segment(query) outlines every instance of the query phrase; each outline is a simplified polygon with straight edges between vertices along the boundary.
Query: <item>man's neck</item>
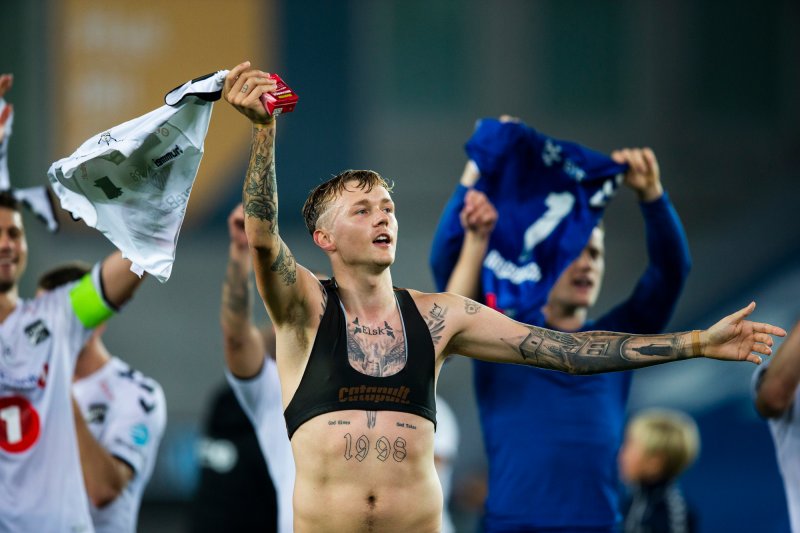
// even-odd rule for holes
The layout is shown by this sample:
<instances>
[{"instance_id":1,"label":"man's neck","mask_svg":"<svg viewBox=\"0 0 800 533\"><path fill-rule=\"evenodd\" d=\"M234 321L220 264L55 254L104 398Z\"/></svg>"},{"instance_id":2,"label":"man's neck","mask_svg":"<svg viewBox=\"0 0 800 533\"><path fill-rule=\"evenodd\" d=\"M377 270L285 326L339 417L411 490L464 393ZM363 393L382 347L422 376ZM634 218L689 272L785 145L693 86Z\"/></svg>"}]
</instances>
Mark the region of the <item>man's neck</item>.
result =
<instances>
[{"instance_id":1,"label":"man's neck","mask_svg":"<svg viewBox=\"0 0 800 533\"><path fill-rule=\"evenodd\" d=\"M13 312L17 305L19 299L18 294L18 288L15 286L5 292L0 293L0 323L3 323L9 315Z\"/></svg>"},{"instance_id":2,"label":"man's neck","mask_svg":"<svg viewBox=\"0 0 800 533\"><path fill-rule=\"evenodd\" d=\"M110 354L100 339L92 338L85 346L79 355L74 374L74 379L77 380L84 378L100 370L111 358Z\"/></svg>"},{"instance_id":3,"label":"man's neck","mask_svg":"<svg viewBox=\"0 0 800 533\"><path fill-rule=\"evenodd\" d=\"M393 289L391 275L389 268L384 269L379 273L366 273L362 271L351 269L334 269L334 273L337 284L339 297L348 313L363 316L370 316L382 314L389 309L394 309L396 305Z\"/></svg>"},{"instance_id":4,"label":"man's neck","mask_svg":"<svg viewBox=\"0 0 800 533\"><path fill-rule=\"evenodd\" d=\"M570 306L557 302L548 301L542 308L542 312L544 316L547 326L560 331L578 331L583 327L587 319L588 311L587 307Z\"/></svg>"}]
</instances>

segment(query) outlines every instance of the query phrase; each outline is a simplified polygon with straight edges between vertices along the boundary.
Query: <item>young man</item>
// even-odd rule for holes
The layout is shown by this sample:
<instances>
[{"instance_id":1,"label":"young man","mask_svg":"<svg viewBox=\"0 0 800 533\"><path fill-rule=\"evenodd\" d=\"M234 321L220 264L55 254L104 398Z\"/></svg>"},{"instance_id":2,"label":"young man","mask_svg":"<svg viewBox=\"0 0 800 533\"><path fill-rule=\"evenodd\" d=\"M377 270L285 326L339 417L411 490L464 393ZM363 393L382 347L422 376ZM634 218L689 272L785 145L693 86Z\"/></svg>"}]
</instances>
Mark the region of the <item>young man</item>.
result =
<instances>
[{"instance_id":1,"label":"young man","mask_svg":"<svg viewBox=\"0 0 800 533\"><path fill-rule=\"evenodd\" d=\"M227 379L239 402L253 425L272 480L277 501L277 523L272 530L282 533L293 532L292 507L292 495L294 487L295 469L291 447L285 431L278 370L273 354L267 349L265 338L252 321L252 301L250 277L252 266L244 222L244 212L240 203L229 215L228 224L230 239L228 267L222 293L221 323L224 341L224 353Z\"/></svg>"},{"instance_id":2,"label":"young man","mask_svg":"<svg viewBox=\"0 0 800 533\"><path fill-rule=\"evenodd\" d=\"M19 298L18 283L25 270L28 246L18 205L10 193L0 193L0 489L0 530L11 532L47 531L93 531L81 469L71 397L71 386L77 357L92 331L130 298L142 280L130 271L131 263L115 251L78 282L69 284L32 300Z\"/></svg>"},{"instance_id":3,"label":"young man","mask_svg":"<svg viewBox=\"0 0 800 533\"><path fill-rule=\"evenodd\" d=\"M621 443L626 406L632 376L629 372L576 377L533 368L521 369L478 361L474 365L474 381L489 468L488 494L483 525L488 532L559 528L575 531L615 531L620 520L616 455ZM658 162L650 149L626 149L613 152L615 162L629 164L623 182L637 194L646 229L649 263L631 295L597 320L588 321L588 313L597 301L605 272L604 229L596 226L584 248L556 280L543 307L518 314L517 320L567 332L594 330L628 331L636 333L660 332L665 329L690 269L689 247L679 218L662 187ZM451 273L445 290L483 301L480 274L498 214L485 194L472 188L481 176L475 164L467 164L456 192L446 207L432 247L431 262L440 279L442 273ZM453 266L448 244L455 240L457 264ZM526 308L521 302L511 307Z\"/></svg>"},{"instance_id":4,"label":"young man","mask_svg":"<svg viewBox=\"0 0 800 533\"><path fill-rule=\"evenodd\" d=\"M315 243L327 254L335 278L323 284L308 270L298 265L278 231L274 143L277 121L266 113L259 97L275 89L275 82L245 62L229 71L223 91L226 100L253 123L252 151L243 189L246 234L254 264L257 285L276 330L277 358L286 421L296 465L294 504L295 532L437 531L441 528L442 490L434 468L435 380L445 359L454 352L491 361L527 364L576 373L589 373L620 370L703 355L720 359L761 361L753 352L769 354L770 335L783 333L779 328L743 320L753 309L753 304L719 322L709 330L654 336L637 336L604 332L564 334L519 323L463 297L452 294L431 294L393 288L390 267L394 260L398 228L388 184L374 171L347 171L313 189L302 211Z\"/></svg>"},{"instance_id":5,"label":"young man","mask_svg":"<svg viewBox=\"0 0 800 533\"><path fill-rule=\"evenodd\" d=\"M101 339L106 327L105 323L95 328L78 356L72 389L77 438L86 491L89 498L92 519L96 533L135 533L142 495L155 465L159 445L166 426L166 403L162 389L156 381L143 375L118 358L111 355ZM91 271L91 266L76 262L56 267L39 277L37 291L41 294L51 292L62 286L78 281Z\"/></svg>"},{"instance_id":6,"label":"young man","mask_svg":"<svg viewBox=\"0 0 800 533\"><path fill-rule=\"evenodd\" d=\"M755 405L759 413L768 420L775 447L779 467L783 478L791 523L792 532L800 532L800 323L799 321L768 364L757 369L753 377L753 386L755 394Z\"/></svg>"}]
</instances>

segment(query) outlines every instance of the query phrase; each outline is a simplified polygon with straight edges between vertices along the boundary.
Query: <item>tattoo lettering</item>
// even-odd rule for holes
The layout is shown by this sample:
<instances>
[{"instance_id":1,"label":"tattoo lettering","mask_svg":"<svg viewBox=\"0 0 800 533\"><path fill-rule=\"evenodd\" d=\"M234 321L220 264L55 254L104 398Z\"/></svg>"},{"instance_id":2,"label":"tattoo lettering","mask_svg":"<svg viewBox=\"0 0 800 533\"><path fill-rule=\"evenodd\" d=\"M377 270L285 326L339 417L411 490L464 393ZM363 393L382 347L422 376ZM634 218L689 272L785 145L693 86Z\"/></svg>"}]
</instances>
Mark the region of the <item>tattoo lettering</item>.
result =
<instances>
[{"instance_id":1,"label":"tattoo lettering","mask_svg":"<svg viewBox=\"0 0 800 533\"><path fill-rule=\"evenodd\" d=\"M447 307L444 308L435 303L433 307L424 318L425 321L428 326L434 346L441 340L441 334L445 326L445 316L447 312Z\"/></svg>"},{"instance_id":2,"label":"tattoo lettering","mask_svg":"<svg viewBox=\"0 0 800 533\"><path fill-rule=\"evenodd\" d=\"M286 285L293 285L296 281L296 261L286 245L282 241L281 243L278 255L273 264L271 265L270 270L277 273L281 278L282 282Z\"/></svg>"},{"instance_id":3,"label":"tattoo lettering","mask_svg":"<svg viewBox=\"0 0 800 533\"><path fill-rule=\"evenodd\" d=\"M384 320L384 326L379 326L374 328L368 327L370 326L360 324L357 316L352 323L354 325L353 332L354 335L361 333L368 335L385 335L394 339L395 337L393 328Z\"/></svg>"},{"instance_id":4,"label":"tattoo lettering","mask_svg":"<svg viewBox=\"0 0 800 533\"><path fill-rule=\"evenodd\" d=\"M476 302L470 299L465 298L465 311L468 315L472 315L476 314L480 311L482 306Z\"/></svg>"},{"instance_id":5,"label":"tattoo lettering","mask_svg":"<svg viewBox=\"0 0 800 533\"><path fill-rule=\"evenodd\" d=\"M375 427L376 423L377 411L366 411L367 421L367 427L371 429Z\"/></svg>"},{"instance_id":6,"label":"tattoo lettering","mask_svg":"<svg viewBox=\"0 0 800 533\"><path fill-rule=\"evenodd\" d=\"M350 425L350 421L344 420L337 420L333 419L335 420L329 420L328 423L329 426L342 425Z\"/></svg>"},{"instance_id":7,"label":"tattoo lettering","mask_svg":"<svg viewBox=\"0 0 800 533\"><path fill-rule=\"evenodd\" d=\"M603 332L593 332L565 333L532 327L527 337L503 340L518 349L523 361L541 367L579 374L588 374L616 370L626 370L663 362L686 358L686 348L682 333L674 334L644 336Z\"/></svg>"},{"instance_id":8,"label":"tattoo lettering","mask_svg":"<svg viewBox=\"0 0 800 533\"><path fill-rule=\"evenodd\" d=\"M400 437L396 438L393 445L386 436L380 436L376 442L375 449L377 453L376 458L383 463L387 460L390 454L395 462L401 462L407 457L406 440ZM366 458L369 452L370 442L368 438L363 434L355 441L355 455L353 455L353 438L351 433L344 434L345 444L344 458L348 461L354 458L361 463Z\"/></svg>"},{"instance_id":9,"label":"tattoo lettering","mask_svg":"<svg viewBox=\"0 0 800 533\"><path fill-rule=\"evenodd\" d=\"M379 377L392 376L404 368L407 360L404 332L395 329L385 322L384 328L370 328L359 323L357 318L347 326L348 357L350 365L362 374ZM373 333L382 330L384 335Z\"/></svg>"}]
</instances>

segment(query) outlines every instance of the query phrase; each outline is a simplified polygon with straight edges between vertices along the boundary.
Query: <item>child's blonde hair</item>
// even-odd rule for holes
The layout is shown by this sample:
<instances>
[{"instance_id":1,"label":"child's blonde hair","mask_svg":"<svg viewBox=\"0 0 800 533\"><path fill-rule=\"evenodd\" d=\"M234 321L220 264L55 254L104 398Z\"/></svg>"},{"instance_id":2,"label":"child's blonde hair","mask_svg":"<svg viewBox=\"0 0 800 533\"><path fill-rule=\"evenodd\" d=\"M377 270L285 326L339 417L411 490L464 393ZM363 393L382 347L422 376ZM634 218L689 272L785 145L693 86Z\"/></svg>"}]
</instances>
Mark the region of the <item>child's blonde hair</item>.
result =
<instances>
[{"instance_id":1,"label":"child's blonde hair","mask_svg":"<svg viewBox=\"0 0 800 533\"><path fill-rule=\"evenodd\" d=\"M628 432L642 447L645 453L649 455L658 454L664 457L664 469L661 477L666 480L674 479L689 466L693 463L699 453L700 445L699 432L697 426L691 417L681 412L664 409L651 409L642 412L635 416L628 426Z\"/></svg>"}]
</instances>

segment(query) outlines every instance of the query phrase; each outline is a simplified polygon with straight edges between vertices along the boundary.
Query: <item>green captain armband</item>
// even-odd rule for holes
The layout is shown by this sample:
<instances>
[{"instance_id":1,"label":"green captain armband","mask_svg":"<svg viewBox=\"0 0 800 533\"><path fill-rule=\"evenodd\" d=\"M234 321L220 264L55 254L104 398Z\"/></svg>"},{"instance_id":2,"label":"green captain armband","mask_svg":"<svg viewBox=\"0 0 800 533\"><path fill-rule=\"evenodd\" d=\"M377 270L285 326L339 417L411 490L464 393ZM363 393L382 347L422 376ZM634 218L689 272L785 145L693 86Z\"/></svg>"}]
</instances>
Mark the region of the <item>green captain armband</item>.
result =
<instances>
[{"instance_id":1,"label":"green captain armband","mask_svg":"<svg viewBox=\"0 0 800 533\"><path fill-rule=\"evenodd\" d=\"M74 311L77 317L85 328L93 328L99 325L109 318L114 314L114 310L109 306L98 292L92 280L92 274L88 273L71 289L69 294L71 303Z\"/></svg>"}]
</instances>

